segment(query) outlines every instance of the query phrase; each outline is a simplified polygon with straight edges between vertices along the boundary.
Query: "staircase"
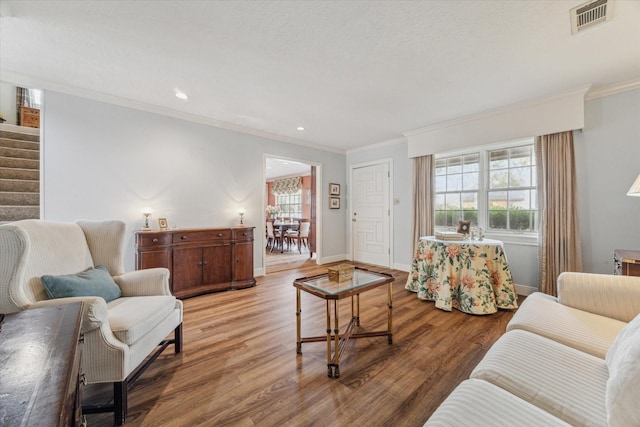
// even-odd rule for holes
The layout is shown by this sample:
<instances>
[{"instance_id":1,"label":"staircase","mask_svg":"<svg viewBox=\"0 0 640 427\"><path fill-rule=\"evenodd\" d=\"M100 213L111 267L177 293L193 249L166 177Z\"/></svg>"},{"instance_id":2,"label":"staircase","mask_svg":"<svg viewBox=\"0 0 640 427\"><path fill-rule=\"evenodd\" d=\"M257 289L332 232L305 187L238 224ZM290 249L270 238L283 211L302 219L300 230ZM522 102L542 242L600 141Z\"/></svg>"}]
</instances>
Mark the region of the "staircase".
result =
<instances>
[{"instance_id":1,"label":"staircase","mask_svg":"<svg viewBox=\"0 0 640 427\"><path fill-rule=\"evenodd\" d=\"M0 124L0 223L33 218L38 219L40 215L40 174L39 170L40 162L40 154L39 129L27 128L4 124Z\"/></svg>"}]
</instances>

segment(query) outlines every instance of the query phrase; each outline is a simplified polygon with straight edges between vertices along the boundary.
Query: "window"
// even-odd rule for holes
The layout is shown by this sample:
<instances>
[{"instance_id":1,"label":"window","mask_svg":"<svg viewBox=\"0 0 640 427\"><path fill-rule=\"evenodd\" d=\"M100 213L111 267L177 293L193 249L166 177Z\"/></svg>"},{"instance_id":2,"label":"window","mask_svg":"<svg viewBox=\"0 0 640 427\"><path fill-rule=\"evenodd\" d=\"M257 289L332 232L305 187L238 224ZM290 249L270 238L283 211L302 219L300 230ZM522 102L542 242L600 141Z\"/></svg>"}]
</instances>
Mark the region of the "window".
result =
<instances>
[{"instance_id":1,"label":"window","mask_svg":"<svg viewBox=\"0 0 640 427\"><path fill-rule=\"evenodd\" d=\"M302 205L301 201L302 197L302 190L298 190L297 192L289 194L280 194L276 196L276 201L277 205L281 208L281 217L293 217L300 218L302 215Z\"/></svg>"},{"instance_id":2,"label":"window","mask_svg":"<svg viewBox=\"0 0 640 427\"><path fill-rule=\"evenodd\" d=\"M478 209L479 181L480 165L478 153L436 159L435 168L436 191L435 202L435 227L450 227L457 226L459 220L471 221L473 225L478 223L477 213Z\"/></svg>"},{"instance_id":3,"label":"window","mask_svg":"<svg viewBox=\"0 0 640 427\"><path fill-rule=\"evenodd\" d=\"M471 221L473 227L481 227L490 232L524 233L536 231L537 213L536 169L533 141L529 139L505 144L479 148L470 152L436 157L435 166L435 225L438 230L456 228L460 220Z\"/></svg>"},{"instance_id":4,"label":"window","mask_svg":"<svg viewBox=\"0 0 640 427\"><path fill-rule=\"evenodd\" d=\"M536 231L537 200L536 187L536 173L535 156L533 152L533 145L522 146L488 151L489 175L489 188L487 192L488 206L488 229L516 231Z\"/></svg>"}]
</instances>

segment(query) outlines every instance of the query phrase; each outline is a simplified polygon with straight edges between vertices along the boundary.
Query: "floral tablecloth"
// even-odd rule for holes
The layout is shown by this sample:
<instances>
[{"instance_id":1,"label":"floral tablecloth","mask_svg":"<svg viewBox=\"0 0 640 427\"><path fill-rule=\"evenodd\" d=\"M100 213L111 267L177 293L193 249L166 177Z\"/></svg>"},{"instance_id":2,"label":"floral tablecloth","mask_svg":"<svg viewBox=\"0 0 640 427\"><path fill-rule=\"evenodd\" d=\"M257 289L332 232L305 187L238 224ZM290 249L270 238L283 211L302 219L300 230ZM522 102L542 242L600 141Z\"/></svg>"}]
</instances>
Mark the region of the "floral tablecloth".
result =
<instances>
[{"instance_id":1,"label":"floral tablecloth","mask_svg":"<svg viewBox=\"0 0 640 427\"><path fill-rule=\"evenodd\" d=\"M493 314L499 309L517 309L517 296L501 241L486 239L482 241L445 241L437 240L433 237L423 237L419 241L405 289L418 293L418 298L435 301L435 307L448 311L454 308L466 313L475 314Z\"/></svg>"}]
</instances>

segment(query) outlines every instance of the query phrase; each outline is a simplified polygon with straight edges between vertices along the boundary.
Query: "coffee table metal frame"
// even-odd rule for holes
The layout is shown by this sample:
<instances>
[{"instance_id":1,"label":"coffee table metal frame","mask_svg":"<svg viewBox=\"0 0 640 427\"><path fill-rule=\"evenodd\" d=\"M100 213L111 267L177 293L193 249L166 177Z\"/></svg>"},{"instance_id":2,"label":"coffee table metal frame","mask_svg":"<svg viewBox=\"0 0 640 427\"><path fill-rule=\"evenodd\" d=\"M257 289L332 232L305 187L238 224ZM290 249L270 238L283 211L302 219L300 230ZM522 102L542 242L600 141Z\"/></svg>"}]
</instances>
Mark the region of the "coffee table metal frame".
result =
<instances>
[{"instance_id":1,"label":"coffee table metal frame","mask_svg":"<svg viewBox=\"0 0 640 427\"><path fill-rule=\"evenodd\" d=\"M327 359L328 377L333 378L340 378L339 363L350 339L386 336L388 344L392 344L392 286L394 277L386 273L379 273L356 267L352 279L340 283L328 281L328 273L297 279L293 284L296 289L296 328L297 354L302 354L302 343L327 341ZM387 330L368 332L354 332L355 328L360 326L360 294L367 291L387 284L387 295L388 299L387 308ZM301 337L301 290L326 300L326 336ZM339 300L351 296L351 319L344 332L340 334L339 317Z\"/></svg>"}]
</instances>

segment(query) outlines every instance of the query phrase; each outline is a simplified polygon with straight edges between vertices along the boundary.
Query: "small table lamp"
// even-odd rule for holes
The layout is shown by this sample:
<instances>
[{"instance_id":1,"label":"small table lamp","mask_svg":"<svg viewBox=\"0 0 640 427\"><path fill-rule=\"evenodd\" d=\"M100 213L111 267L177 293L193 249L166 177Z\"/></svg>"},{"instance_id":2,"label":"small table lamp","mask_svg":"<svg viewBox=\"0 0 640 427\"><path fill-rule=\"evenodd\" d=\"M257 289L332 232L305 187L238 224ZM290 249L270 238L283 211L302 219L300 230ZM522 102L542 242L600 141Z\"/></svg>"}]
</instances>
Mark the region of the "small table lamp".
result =
<instances>
[{"instance_id":1,"label":"small table lamp","mask_svg":"<svg viewBox=\"0 0 640 427\"><path fill-rule=\"evenodd\" d=\"M149 222L149 218L152 212L151 208L147 207L144 207L142 210L143 216L144 214L145 220L143 230L147 231L150 230Z\"/></svg>"},{"instance_id":2,"label":"small table lamp","mask_svg":"<svg viewBox=\"0 0 640 427\"><path fill-rule=\"evenodd\" d=\"M243 217L245 213L245 209L244 208L240 208L238 212L240 216L240 225L244 225L243 221Z\"/></svg>"}]
</instances>

